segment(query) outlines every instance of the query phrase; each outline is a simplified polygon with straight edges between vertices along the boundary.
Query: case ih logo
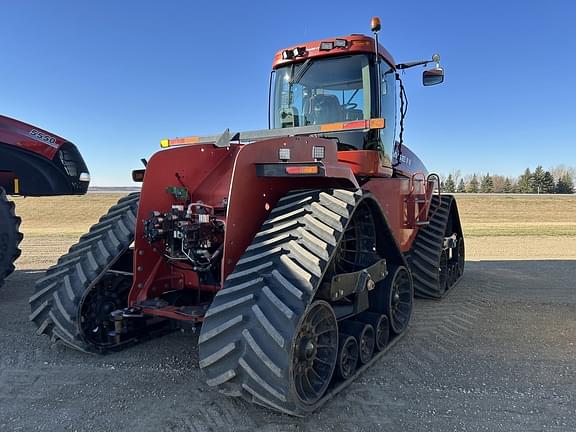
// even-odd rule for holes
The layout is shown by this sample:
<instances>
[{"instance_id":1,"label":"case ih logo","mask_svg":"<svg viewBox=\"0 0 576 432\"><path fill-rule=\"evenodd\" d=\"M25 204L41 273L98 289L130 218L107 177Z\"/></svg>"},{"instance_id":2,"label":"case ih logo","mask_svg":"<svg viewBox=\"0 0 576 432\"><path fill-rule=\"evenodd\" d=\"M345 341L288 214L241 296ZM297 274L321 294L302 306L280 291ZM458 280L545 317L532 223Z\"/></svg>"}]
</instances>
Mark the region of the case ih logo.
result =
<instances>
[{"instance_id":1,"label":"case ih logo","mask_svg":"<svg viewBox=\"0 0 576 432\"><path fill-rule=\"evenodd\" d=\"M56 144L56 138L53 137L47 134L36 129L32 129L29 133L31 136L52 146L52 147L56 147L55 142Z\"/></svg>"}]
</instances>

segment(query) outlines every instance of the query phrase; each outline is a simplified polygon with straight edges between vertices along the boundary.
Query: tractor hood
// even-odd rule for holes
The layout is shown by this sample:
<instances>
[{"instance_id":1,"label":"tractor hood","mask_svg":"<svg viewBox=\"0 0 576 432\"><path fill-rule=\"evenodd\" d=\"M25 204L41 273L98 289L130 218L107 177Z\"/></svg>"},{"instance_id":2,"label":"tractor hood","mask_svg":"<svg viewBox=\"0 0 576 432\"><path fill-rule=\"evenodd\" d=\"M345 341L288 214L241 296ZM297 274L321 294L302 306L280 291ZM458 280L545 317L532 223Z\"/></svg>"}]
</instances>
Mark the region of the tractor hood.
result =
<instances>
[{"instance_id":1,"label":"tractor hood","mask_svg":"<svg viewBox=\"0 0 576 432\"><path fill-rule=\"evenodd\" d=\"M0 116L0 185L10 194L17 194L27 196L68 195L86 193L90 179L89 172L83 159L75 145L61 137L29 124L4 116Z\"/></svg>"}]
</instances>

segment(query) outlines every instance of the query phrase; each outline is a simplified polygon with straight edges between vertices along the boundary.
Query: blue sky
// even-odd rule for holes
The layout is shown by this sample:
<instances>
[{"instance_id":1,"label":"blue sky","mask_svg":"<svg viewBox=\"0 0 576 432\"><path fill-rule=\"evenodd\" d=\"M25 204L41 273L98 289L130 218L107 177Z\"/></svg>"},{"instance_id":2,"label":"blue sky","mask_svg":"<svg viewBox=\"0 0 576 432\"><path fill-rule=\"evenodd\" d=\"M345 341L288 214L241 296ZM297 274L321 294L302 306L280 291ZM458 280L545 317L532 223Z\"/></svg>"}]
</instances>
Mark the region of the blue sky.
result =
<instances>
[{"instance_id":1,"label":"blue sky","mask_svg":"<svg viewBox=\"0 0 576 432\"><path fill-rule=\"evenodd\" d=\"M447 75L444 85L428 88L420 86L421 69L407 71L404 77L410 103L404 140L422 158L429 170L444 173L454 170L518 175L526 166L576 165L576 3L566 0L509 2L488 0L480 2L446 1L278 2L108 1L2 1L0 27L0 113L30 122L65 137L79 146L91 171L94 185L130 185L130 170L139 167L139 159L157 151L160 138L220 132L225 129L245 130L266 128L268 80L272 57L277 49L300 42L352 33L369 33L370 17L378 14L382 20L381 40L398 62L426 58L439 51Z\"/></svg>"}]
</instances>

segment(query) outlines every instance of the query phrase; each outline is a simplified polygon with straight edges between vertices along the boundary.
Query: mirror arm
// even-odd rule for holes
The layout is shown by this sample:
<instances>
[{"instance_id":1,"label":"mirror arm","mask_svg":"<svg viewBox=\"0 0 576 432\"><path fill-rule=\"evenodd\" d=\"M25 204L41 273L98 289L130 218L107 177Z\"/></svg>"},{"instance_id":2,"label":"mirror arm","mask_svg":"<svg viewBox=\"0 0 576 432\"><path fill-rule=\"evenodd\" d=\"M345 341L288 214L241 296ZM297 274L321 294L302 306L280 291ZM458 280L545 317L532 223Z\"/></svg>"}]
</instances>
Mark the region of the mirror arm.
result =
<instances>
[{"instance_id":1,"label":"mirror arm","mask_svg":"<svg viewBox=\"0 0 576 432\"><path fill-rule=\"evenodd\" d=\"M401 70L411 68L417 66L423 65L425 66L431 63L435 61L431 60L420 60L422 61L417 61L404 63L400 63L396 65L396 69Z\"/></svg>"}]
</instances>

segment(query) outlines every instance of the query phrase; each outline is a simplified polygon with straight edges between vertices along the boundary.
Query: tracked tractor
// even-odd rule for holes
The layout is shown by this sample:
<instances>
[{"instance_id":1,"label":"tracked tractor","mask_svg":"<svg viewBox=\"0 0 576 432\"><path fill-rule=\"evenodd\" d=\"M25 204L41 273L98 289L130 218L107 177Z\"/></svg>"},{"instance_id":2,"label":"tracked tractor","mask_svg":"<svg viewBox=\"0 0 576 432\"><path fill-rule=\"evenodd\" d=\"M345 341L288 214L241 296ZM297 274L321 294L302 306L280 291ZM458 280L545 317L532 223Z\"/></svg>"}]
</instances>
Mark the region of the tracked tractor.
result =
<instances>
[{"instance_id":1,"label":"tracked tractor","mask_svg":"<svg viewBox=\"0 0 576 432\"><path fill-rule=\"evenodd\" d=\"M39 128L11 118L0 115L0 287L4 282L5 278L14 271L14 262L20 255L19 245L23 237L19 230L21 220L15 213L14 203L8 200L7 195L30 196L77 195L86 194L90 178L86 165L75 145L58 136Z\"/></svg>"},{"instance_id":2,"label":"tracked tractor","mask_svg":"<svg viewBox=\"0 0 576 432\"><path fill-rule=\"evenodd\" d=\"M406 96L399 71L421 65L435 65L423 72L423 85L439 84L445 77L438 58L399 64L378 42L379 19L372 19L373 36L353 35L306 43L277 51L273 61L270 88L270 129L245 132L226 131L215 136L192 136L162 140L163 150L153 155L143 170L133 171L133 179L143 181L141 193L124 197L39 280L31 300L31 317L40 332L79 350L91 353L114 351L173 328L199 328L199 363L208 385L225 394L238 397L284 413L304 416L338 393L400 340L410 322L414 295L440 299L461 277L464 267L464 243L455 198L440 193L438 175L429 174L420 160L403 142Z\"/></svg>"}]
</instances>

